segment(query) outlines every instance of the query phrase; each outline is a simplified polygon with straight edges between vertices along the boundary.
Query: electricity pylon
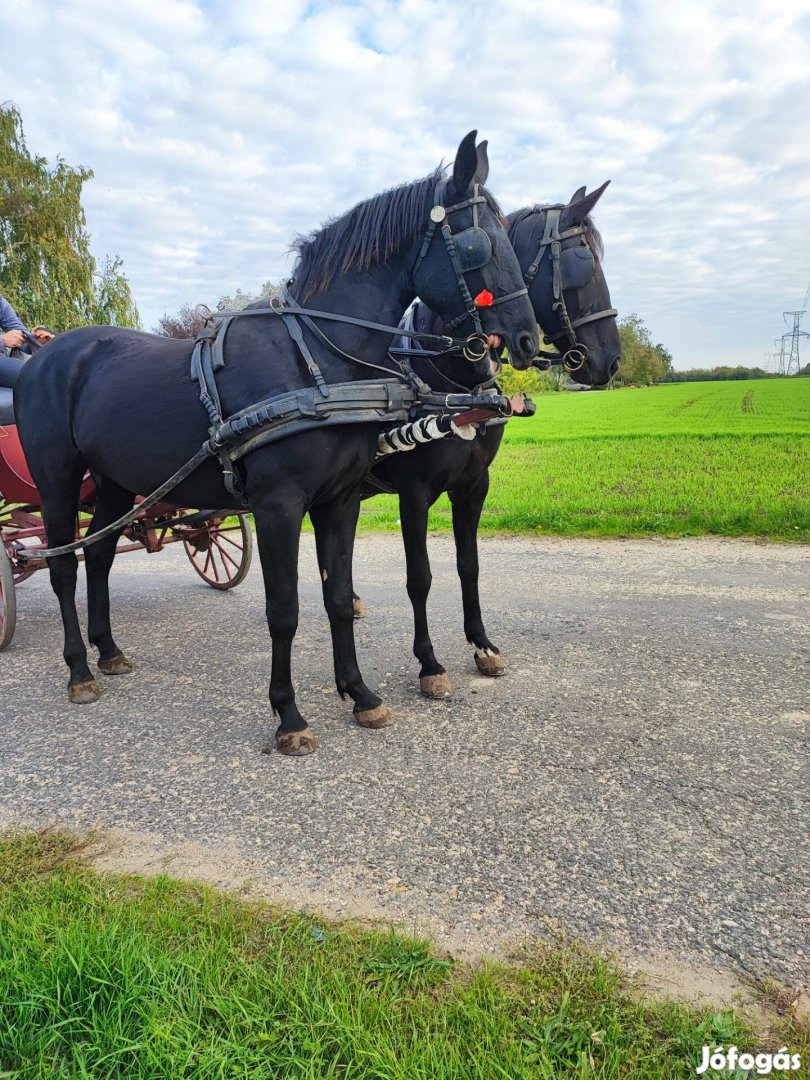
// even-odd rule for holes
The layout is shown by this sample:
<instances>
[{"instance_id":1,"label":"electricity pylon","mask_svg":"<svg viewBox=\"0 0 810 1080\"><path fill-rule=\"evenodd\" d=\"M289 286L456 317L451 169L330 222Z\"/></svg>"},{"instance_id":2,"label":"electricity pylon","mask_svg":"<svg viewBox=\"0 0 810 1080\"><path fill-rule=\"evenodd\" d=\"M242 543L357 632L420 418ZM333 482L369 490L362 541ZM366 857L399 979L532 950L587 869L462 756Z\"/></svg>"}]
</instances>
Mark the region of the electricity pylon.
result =
<instances>
[{"instance_id":1,"label":"electricity pylon","mask_svg":"<svg viewBox=\"0 0 810 1080\"><path fill-rule=\"evenodd\" d=\"M800 359L800 339L804 337L810 337L810 333L801 330L801 319L806 312L808 301L810 297L810 285L809 283L801 309L783 312L783 317L788 324L791 317L793 322L792 331L787 334L783 335L783 352L787 354L784 362L780 364L780 373L787 375L798 375L801 368ZM789 340L789 349L785 339Z\"/></svg>"}]
</instances>

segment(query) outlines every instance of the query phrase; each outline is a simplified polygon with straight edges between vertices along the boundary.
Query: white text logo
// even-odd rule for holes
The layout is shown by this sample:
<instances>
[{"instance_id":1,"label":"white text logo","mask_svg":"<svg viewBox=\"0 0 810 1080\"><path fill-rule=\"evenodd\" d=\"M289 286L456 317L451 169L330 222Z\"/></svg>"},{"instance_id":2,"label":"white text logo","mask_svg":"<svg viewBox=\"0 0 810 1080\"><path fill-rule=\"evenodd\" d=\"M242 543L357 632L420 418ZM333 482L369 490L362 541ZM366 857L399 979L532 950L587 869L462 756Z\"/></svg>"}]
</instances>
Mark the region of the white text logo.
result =
<instances>
[{"instance_id":1,"label":"white text logo","mask_svg":"<svg viewBox=\"0 0 810 1080\"><path fill-rule=\"evenodd\" d=\"M702 1060L696 1071L699 1075L705 1073L710 1068L716 1072L728 1071L733 1072L738 1068L747 1071L754 1070L757 1075L767 1075L774 1071L798 1071L801 1067L800 1054L789 1054L785 1046L774 1054L766 1053L739 1053L737 1046L731 1046L726 1050L721 1046L714 1049L704 1045L702 1049Z\"/></svg>"}]
</instances>

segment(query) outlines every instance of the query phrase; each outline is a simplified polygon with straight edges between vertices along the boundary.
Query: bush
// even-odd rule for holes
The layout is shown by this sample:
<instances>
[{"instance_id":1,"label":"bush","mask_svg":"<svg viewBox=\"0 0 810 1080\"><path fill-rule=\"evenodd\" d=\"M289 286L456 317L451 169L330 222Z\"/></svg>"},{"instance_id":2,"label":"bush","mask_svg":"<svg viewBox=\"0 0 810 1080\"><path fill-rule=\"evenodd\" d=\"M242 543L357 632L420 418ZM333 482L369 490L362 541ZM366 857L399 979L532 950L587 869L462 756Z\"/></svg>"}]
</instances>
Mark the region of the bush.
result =
<instances>
[{"instance_id":1,"label":"bush","mask_svg":"<svg viewBox=\"0 0 810 1080\"><path fill-rule=\"evenodd\" d=\"M504 394L511 395L524 391L530 395L542 394L553 390L553 378L550 372L544 372L532 367L522 372L509 365L505 365L498 379L498 384Z\"/></svg>"}]
</instances>

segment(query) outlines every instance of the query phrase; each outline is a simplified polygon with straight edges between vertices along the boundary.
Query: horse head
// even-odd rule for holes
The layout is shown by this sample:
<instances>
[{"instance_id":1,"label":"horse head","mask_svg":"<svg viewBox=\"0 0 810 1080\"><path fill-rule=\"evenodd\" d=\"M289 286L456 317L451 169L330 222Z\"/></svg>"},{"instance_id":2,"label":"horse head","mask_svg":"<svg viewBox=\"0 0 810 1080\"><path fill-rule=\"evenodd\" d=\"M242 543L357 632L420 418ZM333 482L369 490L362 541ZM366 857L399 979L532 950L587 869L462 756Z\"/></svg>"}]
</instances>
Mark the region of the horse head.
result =
<instances>
[{"instance_id":1,"label":"horse head","mask_svg":"<svg viewBox=\"0 0 810 1080\"><path fill-rule=\"evenodd\" d=\"M536 317L545 334L545 342L556 346L571 377L579 384L604 386L617 371L621 360L621 345L616 320L617 312L611 307L609 291L602 268L602 242L589 214L609 182L587 195L584 188L577 189L568 204L540 205L525 208L510 215L509 235L523 270Z\"/></svg>"},{"instance_id":2,"label":"horse head","mask_svg":"<svg viewBox=\"0 0 810 1080\"><path fill-rule=\"evenodd\" d=\"M464 354L474 362L483 360L489 349L488 338L499 337L509 350L514 366L526 369L537 355L538 343L536 323L522 278L522 272L507 234L508 224L495 200L484 186L489 172L486 142L476 147L474 130L461 141L451 175L439 181L433 193L433 204L429 212L429 224L410 275L411 290L442 318L448 333L459 331L470 336L470 343Z\"/></svg>"}]
</instances>

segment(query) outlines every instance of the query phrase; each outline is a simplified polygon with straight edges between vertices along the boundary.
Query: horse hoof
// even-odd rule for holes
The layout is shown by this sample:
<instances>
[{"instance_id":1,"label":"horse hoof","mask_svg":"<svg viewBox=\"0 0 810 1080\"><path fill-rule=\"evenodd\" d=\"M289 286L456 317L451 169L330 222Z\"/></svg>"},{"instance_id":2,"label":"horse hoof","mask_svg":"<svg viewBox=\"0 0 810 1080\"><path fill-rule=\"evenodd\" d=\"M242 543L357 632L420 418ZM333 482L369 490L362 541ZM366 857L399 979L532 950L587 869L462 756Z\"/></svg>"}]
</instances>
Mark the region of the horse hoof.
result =
<instances>
[{"instance_id":1,"label":"horse hoof","mask_svg":"<svg viewBox=\"0 0 810 1080\"><path fill-rule=\"evenodd\" d=\"M383 704L371 709L360 711L355 709L354 714L355 718L360 726L370 729L380 729L390 726L393 722L393 714L389 708Z\"/></svg>"},{"instance_id":2,"label":"horse hoof","mask_svg":"<svg viewBox=\"0 0 810 1080\"><path fill-rule=\"evenodd\" d=\"M480 673L486 676L493 677L498 677L504 675L506 671L506 664L500 654L488 652L483 655L476 653L475 658L476 665Z\"/></svg>"},{"instance_id":3,"label":"horse hoof","mask_svg":"<svg viewBox=\"0 0 810 1080\"><path fill-rule=\"evenodd\" d=\"M353 601L353 615L354 619L361 619L366 617L366 608L364 602L359 597L355 597Z\"/></svg>"},{"instance_id":4,"label":"horse hoof","mask_svg":"<svg viewBox=\"0 0 810 1080\"><path fill-rule=\"evenodd\" d=\"M68 686L68 696L71 703L78 704L85 704L92 703L98 700L100 696L100 689L94 678L86 681Z\"/></svg>"},{"instance_id":5,"label":"horse hoof","mask_svg":"<svg viewBox=\"0 0 810 1080\"><path fill-rule=\"evenodd\" d=\"M303 730L276 734L276 742L279 752L288 756L305 756L315 751L318 745L311 728L307 727Z\"/></svg>"},{"instance_id":6,"label":"horse hoof","mask_svg":"<svg viewBox=\"0 0 810 1080\"><path fill-rule=\"evenodd\" d=\"M97 665L101 673L108 675L120 675L129 673L133 671L134 665L121 653L120 653L108 659L100 659Z\"/></svg>"},{"instance_id":7,"label":"horse hoof","mask_svg":"<svg viewBox=\"0 0 810 1080\"><path fill-rule=\"evenodd\" d=\"M452 692L452 684L447 673L441 673L439 674L420 677L420 690L425 696L435 699L442 699L448 697Z\"/></svg>"}]
</instances>

